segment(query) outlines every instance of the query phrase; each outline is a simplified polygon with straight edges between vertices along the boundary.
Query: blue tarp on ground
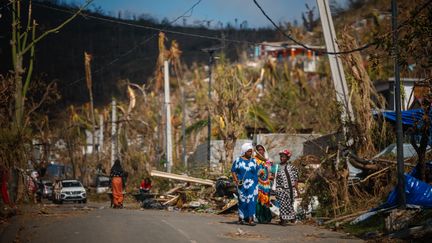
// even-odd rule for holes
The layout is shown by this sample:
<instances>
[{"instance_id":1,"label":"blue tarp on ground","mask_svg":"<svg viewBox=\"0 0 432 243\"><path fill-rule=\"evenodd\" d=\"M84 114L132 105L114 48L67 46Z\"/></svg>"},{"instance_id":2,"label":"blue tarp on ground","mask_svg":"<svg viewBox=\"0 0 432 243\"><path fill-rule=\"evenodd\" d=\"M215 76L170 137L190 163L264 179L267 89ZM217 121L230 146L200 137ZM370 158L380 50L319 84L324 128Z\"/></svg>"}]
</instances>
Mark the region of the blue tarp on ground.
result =
<instances>
[{"instance_id":1,"label":"blue tarp on ground","mask_svg":"<svg viewBox=\"0 0 432 243\"><path fill-rule=\"evenodd\" d=\"M423 115L423 109L419 108L421 109L416 109L404 111L402 111L402 124L404 125L413 126L415 122L421 119ZM384 117L386 119L392 122L395 122L396 120L396 112L390 111L384 111L386 112L382 112L382 114Z\"/></svg>"},{"instance_id":2,"label":"blue tarp on ground","mask_svg":"<svg viewBox=\"0 0 432 243\"><path fill-rule=\"evenodd\" d=\"M405 174L405 179L406 203L412 205L420 206L426 208L432 208L432 186L420 180L419 180L412 176ZM385 204L380 206L379 208L386 208L398 205L397 204L397 191L395 188L390 194Z\"/></svg>"},{"instance_id":3,"label":"blue tarp on ground","mask_svg":"<svg viewBox=\"0 0 432 243\"><path fill-rule=\"evenodd\" d=\"M432 208L432 186L427 183L420 180L414 177L416 173L417 168L414 168L411 172L405 175L405 182L406 202L407 204L419 206L426 208ZM386 202L382 205L375 209L376 210L384 208L389 208L397 205L397 188L395 187L390 193L388 197ZM430 169L432 165L430 162L426 164Z\"/></svg>"}]
</instances>

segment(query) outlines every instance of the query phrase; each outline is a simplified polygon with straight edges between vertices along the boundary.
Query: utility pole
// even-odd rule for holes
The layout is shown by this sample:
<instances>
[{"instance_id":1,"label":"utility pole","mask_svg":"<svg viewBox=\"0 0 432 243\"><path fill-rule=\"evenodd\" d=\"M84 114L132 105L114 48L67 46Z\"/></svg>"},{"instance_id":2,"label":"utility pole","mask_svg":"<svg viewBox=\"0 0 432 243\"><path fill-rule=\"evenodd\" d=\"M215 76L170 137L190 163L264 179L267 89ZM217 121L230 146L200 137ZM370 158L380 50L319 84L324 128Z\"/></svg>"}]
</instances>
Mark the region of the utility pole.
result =
<instances>
[{"instance_id":1,"label":"utility pole","mask_svg":"<svg viewBox=\"0 0 432 243\"><path fill-rule=\"evenodd\" d=\"M99 116L99 146L98 151L103 154L103 149L104 143L103 145L104 140L103 142L104 138L103 136L104 130L104 125L103 116L101 113Z\"/></svg>"},{"instance_id":2,"label":"utility pole","mask_svg":"<svg viewBox=\"0 0 432 243\"><path fill-rule=\"evenodd\" d=\"M398 38L397 13L397 4L396 0L391 0L392 15L393 51L394 61L395 83L395 104L396 112L397 144L397 169L398 181L397 185L398 195L398 202L401 209L406 209L405 183L404 170L403 147L403 135L402 126L401 105L401 101L400 76L399 61Z\"/></svg>"},{"instance_id":3,"label":"utility pole","mask_svg":"<svg viewBox=\"0 0 432 243\"><path fill-rule=\"evenodd\" d=\"M211 48L206 48L201 50L209 54L208 73L209 78L208 91L208 99L210 103L212 98L211 94L212 74L212 68L214 61L214 52L221 49L223 47L215 47ZM209 104L207 108L208 116L208 126L207 151L207 160L209 168L210 168L211 164L211 117Z\"/></svg>"},{"instance_id":4,"label":"utility pole","mask_svg":"<svg viewBox=\"0 0 432 243\"><path fill-rule=\"evenodd\" d=\"M333 82L335 87L337 101L342 105L342 109L341 118L342 122L349 122L354 121L354 115L353 111L349 97L348 87L346 81L341 60L337 55L328 55L329 59ZM336 42L336 35L330 10L328 0L317 0L317 4L320 15L326 47L328 52L339 52L339 48ZM344 131L346 137L346 128L345 126Z\"/></svg>"},{"instance_id":5,"label":"utility pole","mask_svg":"<svg viewBox=\"0 0 432 243\"><path fill-rule=\"evenodd\" d=\"M116 129L117 122L116 105L116 101L113 97L112 104L112 116L111 120L112 120L111 139L111 166L113 166L116 159L117 151L117 138L116 133L117 135L117 127Z\"/></svg>"},{"instance_id":6,"label":"utility pole","mask_svg":"<svg viewBox=\"0 0 432 243\"><path fill-rule=\"evenodd\" d=\"M172 151L172 139L171 124L170 103L170 96L169 75L169 65L168 61L164 61L164 93L165 97L164 102L165 100L166 121L166 152L167 168L167 172L171 174L171 169L173 164Z\"/></svg>"},{"instance_id":7,"label":"utility pole","mask_svg":"<svg viewBox=\"0 0 432 243\"><path fill-rule=\"evenodd\" d=\"M182 161L184 165L185 168L187 169L188 166L186 156L186 117L187 113L186 106L186 100L185 95L184 88L181 88L182 104L182 124L181 128L182 136Z\"/></svg>"}]
</instances>

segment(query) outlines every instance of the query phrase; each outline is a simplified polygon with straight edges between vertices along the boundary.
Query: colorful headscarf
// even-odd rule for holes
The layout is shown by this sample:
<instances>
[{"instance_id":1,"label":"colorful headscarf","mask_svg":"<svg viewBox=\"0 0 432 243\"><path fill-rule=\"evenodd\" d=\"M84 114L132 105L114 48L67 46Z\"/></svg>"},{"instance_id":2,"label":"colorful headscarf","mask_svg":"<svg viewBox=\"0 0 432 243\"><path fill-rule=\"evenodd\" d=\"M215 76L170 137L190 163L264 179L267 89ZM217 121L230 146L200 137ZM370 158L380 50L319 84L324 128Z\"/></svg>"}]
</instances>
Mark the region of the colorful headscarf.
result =
<instances>
[{"instance_id":1,"label":"colorful headscarf","mask_svg":"<svg viewBox=\"0 0 432 243\"><path fill-rule=\"evenodd\" d=\"M280 150L279 154L283 154L287 156L289 158L290 158L292 154L290 150L286 149L281 151Z\"/></svg>"},{"instance_id":2,"label":"colorful headscarf","mask_svg":"<svg viewBox=\"0 0 432 243\"><path fill-rule=\"evenodd\" d=\"M261 160L267 162L269 160L269 156L267 150L263 145L259 144L255 146L256 156ZM261 154L259 153L257 148L260 146L263 147L264 150L264 154Z\"/></svg>"}]
</instances>

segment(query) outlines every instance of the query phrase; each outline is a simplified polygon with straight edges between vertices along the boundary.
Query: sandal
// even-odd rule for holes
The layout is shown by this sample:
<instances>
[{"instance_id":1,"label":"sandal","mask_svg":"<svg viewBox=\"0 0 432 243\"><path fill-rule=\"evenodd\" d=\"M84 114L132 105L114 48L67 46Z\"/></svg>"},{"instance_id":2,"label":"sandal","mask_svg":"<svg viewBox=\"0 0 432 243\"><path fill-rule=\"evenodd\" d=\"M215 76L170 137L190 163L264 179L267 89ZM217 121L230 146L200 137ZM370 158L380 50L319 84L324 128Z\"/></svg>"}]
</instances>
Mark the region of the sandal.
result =
<instances>
[{"instance_id":1,"label":"sandal","mask_svg":"<svg viewBox=\"0 0 432 243\"><path fill-rule=\"evenodd\" d=\"M283 226L287 226L287 221L283 220L282 219L279 223L279 225Z\"/></svg>"}]
</instances>

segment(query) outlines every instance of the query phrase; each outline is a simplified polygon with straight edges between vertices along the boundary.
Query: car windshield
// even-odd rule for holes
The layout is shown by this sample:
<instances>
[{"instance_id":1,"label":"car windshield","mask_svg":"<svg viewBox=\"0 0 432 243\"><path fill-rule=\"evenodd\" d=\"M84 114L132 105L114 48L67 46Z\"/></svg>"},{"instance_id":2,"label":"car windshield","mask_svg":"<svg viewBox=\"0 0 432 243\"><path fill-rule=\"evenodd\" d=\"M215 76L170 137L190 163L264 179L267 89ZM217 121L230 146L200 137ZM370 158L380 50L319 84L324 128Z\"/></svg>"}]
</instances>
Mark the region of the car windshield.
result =
<instances>
[{"instance_id":1,"label":"car windshield","mask_svg":"<svg viewBox=\"0 0 432 243\"><path fill-rule=\"evenodd\" d=\"M70 182L62 182L62 187L81 187L81 183L77 181L74 181Z\"/></svg>"},{"instance_id":2,"label":"car windshield","mask_svg":"<svg viewBox=\"0 0 432 243\"><path fill-rule=\"evenodd\" d=\"M109 181L101 181L98 186L101 187L109 187Z\"/></svg>"},{"instance_id":3,"label":"car windshield","mask_svg":"<svg viewBox=\"0 0 432 243\"><path fill-rule=\"evenodd\" d=\"M51 182L44 182L43 184L47 186L51 186L54 184Z\"/></svg>"}]
</instances>

